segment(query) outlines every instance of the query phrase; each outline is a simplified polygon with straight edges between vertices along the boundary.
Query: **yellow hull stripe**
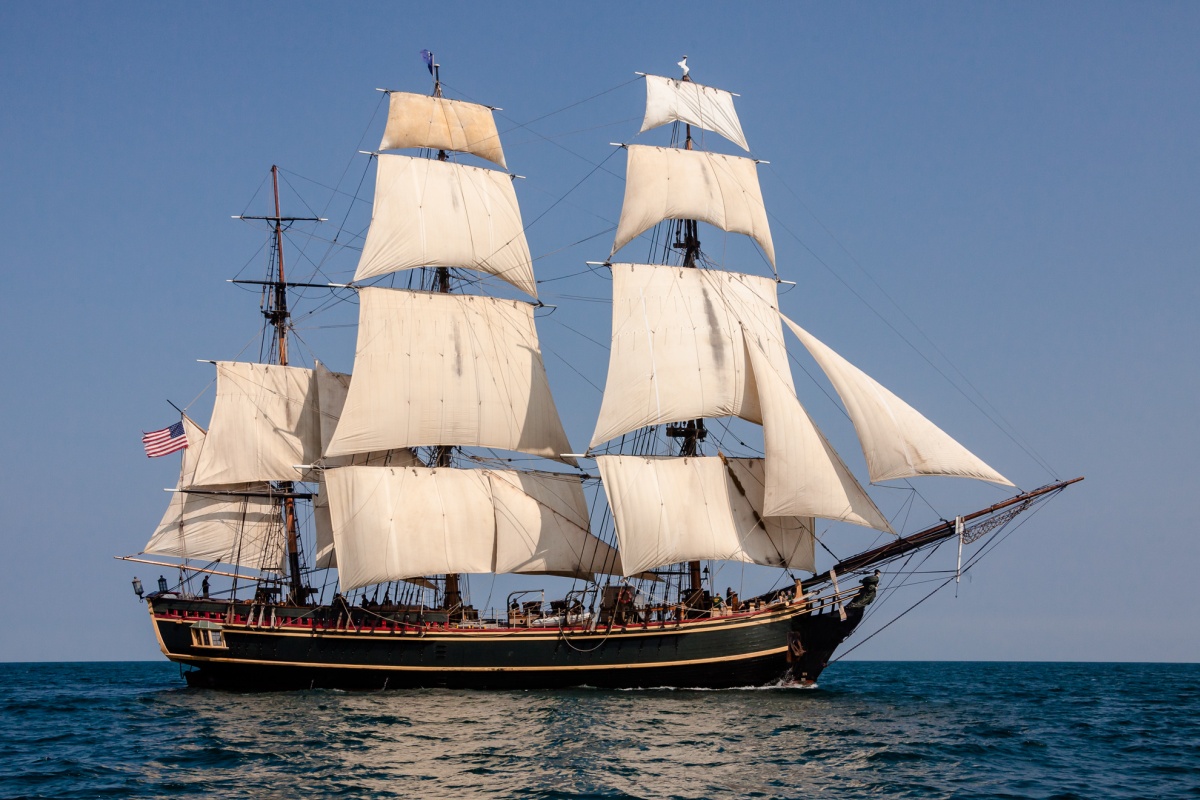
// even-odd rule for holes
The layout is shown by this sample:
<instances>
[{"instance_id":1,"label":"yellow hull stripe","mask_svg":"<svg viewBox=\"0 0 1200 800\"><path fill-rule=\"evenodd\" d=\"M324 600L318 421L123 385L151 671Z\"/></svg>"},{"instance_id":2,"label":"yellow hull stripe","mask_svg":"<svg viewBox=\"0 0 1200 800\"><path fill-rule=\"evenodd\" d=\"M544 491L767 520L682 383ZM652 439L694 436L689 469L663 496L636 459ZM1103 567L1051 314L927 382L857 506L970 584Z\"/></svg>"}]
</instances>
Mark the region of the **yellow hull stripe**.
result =
<instances>
[{"instance_id":1,"label":"yellow hull stripe","mask_svg":"<svg viewBox=\"0 0 1200 800\"><path fill-rule=\"evenodd\" d=\"M206 663L253 664L277 667L293 667L390 671L427 672L527 672L638 669L695 665L720 662L738 661L780 654L787 650L787 645L734 656L722 656L698 659L645 663L514 667L510 666L401 666L366 664L339 664L198 656L167 654L170 660L193 663L199 662Z\"/></svg>"}]
</instances>

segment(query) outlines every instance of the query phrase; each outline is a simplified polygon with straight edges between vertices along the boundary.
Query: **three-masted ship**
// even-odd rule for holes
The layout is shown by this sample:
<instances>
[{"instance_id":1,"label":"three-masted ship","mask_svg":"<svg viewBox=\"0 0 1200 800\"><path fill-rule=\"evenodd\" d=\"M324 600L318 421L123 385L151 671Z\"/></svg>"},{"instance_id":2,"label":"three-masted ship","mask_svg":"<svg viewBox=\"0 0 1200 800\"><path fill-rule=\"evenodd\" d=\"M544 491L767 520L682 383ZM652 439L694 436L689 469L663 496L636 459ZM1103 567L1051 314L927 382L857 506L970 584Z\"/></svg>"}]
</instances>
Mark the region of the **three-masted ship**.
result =
<instances>
[{"instance_id":1,"label":"three-masted ship","mask_svg":"<svg viewBox=\"0 0 1200 800\"><path fill-rule=\"evenodd\" d=\"M360 307L353 374L289 364L289 292L299 286L285 278L283 232L301 218L283 217L275 191L271 263L262 288L268 339L264 363L216 362L216 399L208 431L183 415L188 445L168 511L138 560L179 566L180 580L145 596L155 633L166 657L187 666L190 685L235 689L457 687L729 687L814 681L875 598L880 566L945 542L971 543L1068 485L1059 482L900 538L800 404L792 378L785 329L808 351L829 377L859 435L872 483L932 474L1012 484L893 394L779 312L778 279L713 268L700 248L700 222L753 239L774 272L774 250L754 159L696 149L692 127L712 132L749 151L730 93L690 81L684 61L682 80L647 75L645 131L670 123L676 139L670 147L628 145L625 197L610 258L613 314L610 363L599 417L587 453L573 454L549 387L535 323L537 287L518 203L490 107L444 98L436 75L433 95L393 92L377 165L373 215L352 285ZM466 575L481 573L558 576L574 579L573 589L549 601L537 589L513 592L499 611L474 608L464 588ZM894 536L888 543L818 571L815 555L817 519L867 526ZM774 590L744 599L705 584L710 564L740 562L779 568ZM729 416L762 427L763 456L743 457L712 450L705 421ZM658 263L614 262L617 253L654 229ZM504 281L536 302L489 296L478 291L480 274ZM398 272L418 277L405 289L367 283ZM540 466L516 470L497 450L536 458ZM598 501L590 507L584 485L599 482ZM314 587L328 575L336 576L332 593ZM464 163L463 154L491 163L488 168Z\"/></svg>"}]
</instances>

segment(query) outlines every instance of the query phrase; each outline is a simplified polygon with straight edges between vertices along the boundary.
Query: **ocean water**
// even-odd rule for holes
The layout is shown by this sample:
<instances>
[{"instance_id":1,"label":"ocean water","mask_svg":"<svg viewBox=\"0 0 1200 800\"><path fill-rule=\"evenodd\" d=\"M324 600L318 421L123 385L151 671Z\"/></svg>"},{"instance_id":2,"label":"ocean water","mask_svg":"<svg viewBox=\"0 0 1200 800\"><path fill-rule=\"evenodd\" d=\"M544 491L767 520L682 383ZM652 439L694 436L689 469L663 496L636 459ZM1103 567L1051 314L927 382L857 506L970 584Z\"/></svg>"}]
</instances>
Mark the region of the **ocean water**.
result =
<instances>
[{"instance_id":1,"label":"ocean water","mask_svg":"<svg viewBox=\"0 0 1200 800\"><path fill-rule=\"evenodd\" d=\"M377 693L320 692L235 694L186 689L174 664L157 663L0 664L0 797L204 797L768 798L1105 798L1200 797L1200 665L842 662L829 667L817 689L490 692L412 691Z\"/></svg>"}]
</instances>

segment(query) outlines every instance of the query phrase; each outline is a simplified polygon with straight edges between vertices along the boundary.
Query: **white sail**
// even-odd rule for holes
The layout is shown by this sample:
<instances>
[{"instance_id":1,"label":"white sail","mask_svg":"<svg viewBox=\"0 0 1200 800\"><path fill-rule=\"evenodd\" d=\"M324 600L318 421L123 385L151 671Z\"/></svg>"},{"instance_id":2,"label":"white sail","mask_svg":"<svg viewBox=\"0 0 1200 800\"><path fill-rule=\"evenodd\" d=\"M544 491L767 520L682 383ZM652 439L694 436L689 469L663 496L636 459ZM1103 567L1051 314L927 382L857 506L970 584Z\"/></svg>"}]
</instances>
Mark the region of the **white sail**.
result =
<instances>
[{"instance_id":1,"label":"white sail","mask_svg":"<svg viewBox=\"0 0 1200 800\"><path fill-rule=\"evenodd\" d=\"M285 542L282 530L278 503L265 498L191 494L180 491L173 494L167 513L144 549L143 553L178 557L194 561L233 564L256 569L277 571L281 569Z\"/></svg>"},{"instance_id":2,"label":"white sail","mask_svg":"<svg viewBox=\"0 0 1200 800\"><path fill-rule=\"evenodd\" d=\"M635 264L613 264L613 334L605 392L591 447L640 427L674 421L734 415L758 423L762 421L755 381L746 361L743 329L752 331L763 344L768 359L789 375L781 325L778 320L776 286L770 279L724 271Z\"/></svg>"},{"instance_id":3,"label":"white sail","mask_svg":"<svg viewBox=\"0 0 1200 800\"><path fill-rule=\"evenodd\" d=\"M312 504L316 551L314 558L314 567L318 569L337 568L336 550L333 536L331 515L329 509L328 493L323 476L319 480L317 494L313 497Z\"/></svg>"},{"instance_id":4,"label":"white sail","mask_svg":"<svg viewBox=\"0 0 1200 800\"><path fill-rule=\"evenodd\" d=\"M749 561L762 565L814 571L815 555L814 520L809 516L768 516L763 513L767 466L763 458L722 458L729 480L731 496L743 497L747 502L734 502L731 508L736 529L751 531L740 539L743 552Z\"/></svg>"},{"instance_id":5,"label":"white sail","mask_svg":"<svg viewBox=\"0 0 1200 800\"><path fill-rule=\"evenodd\" d=\"M413 576L448 573L508 571L583 575L612 555L589 533L575 524L583 511L581 490L577 496L563 479L490 470L411 468L344 467L326 472L340 581L344 590Z\"/></svg>"},{"instance_id":6,"label":"white sail","mask_svg":"<svg viewBox=\"0 0 1200 800\"><path fill-rule=\"evenodd\" d=\"M143 550L145 554L163 555L203 562L219 562L258 569L279 570L282 564L284 543L278 502L265 498L194 494L177 491L172 495L163 517ZM189 447L183 451L181 474L177 487L192 485L196 464L206 445L206 432L185 415L183 421ZM234 491L263 490L265 486L241 484L221 488Z\"/></svg>"},{"instance_id":7,"label":"white sail","mask_svg":"<svg viewBox=\"0 0 1200 800\"><path fill-rule=\"evenodd\" d=\"M497 276L530 295L537 297L532 262L511 177L505 173L436 160L384 154L379 156L373 215L354 280L359 282L388 273L423 266L463 267Z\"/></svg>"},{"instance_id":8,"label":"white sail","mask_svg":"<svg viewBox=\"0 0 1200 800\"><path fill-rule=\"evenodd\" d=\"M302 477L294 465L311 464L319 457L320 438L316 391L311 370L284 366L239 362L217 362L217 382L216 399L208 436L194 476L196 487L279 480L298 480Z\"/></svg>"},{"instance_id":9,"label":"white sail","mask_svg":"<svg viewBox=\"0 0 1200 800\"><path fill-rule=\"evenodd\" d=\"M725 459L718 457L649 457L621 455L596 457L616 526L626 576L674 563L702 559L733 560L813 570L812 520L798 517L776 519L764 517L755 502L761 502L763 473L758 459Z\"/></svg>"},{"instance_id":10,"label":"white sail","mask_svg":"<svg viewBox=\"0 0 1200 800\"><path fill-rule=\"evenodd\" d=\"M467 152L493 162L504 169L506 165L492 109L473 103L405 92L391 92L387 124L379 149L426 148Z\"/></svg>"},{"instance_id":11,"label":"white sail","mask_svg":"<svg viewBox=\"0 0 1200 800\"><path fill-rule=\"evenodd\" d=\"M830 380L843 402L859 436L872 482L926 475L936 475L972 478L1007 486L1014 485L905 402L836 353L791 320L784 317L788 325L816 360Z\"/></svg>"},{"instance_id":12,"label":"white sail","mask_svg":"<svg viewBox=\"0 0 1200 800\"><path fill-rule=\"evenodd\" d=\"M813 422L800 403L790 382L790 368L782 372L766 358L757 342L751 339L747 345L763 411L763 430L766 458L766 480L764 510L767 515L792 515L811 516L847 522L892 532L890 525Z\"/></svg>"},{"instance_id":13,"label":"white sail","mask_svg":"<svg viewBox=\"0 0 1200 800\"><path fill-rule=\"evenodd\" d=\"M184 413L181 418L188 446L182 450L182 456L180 478L177 488L193 485L195 474L207 441L207 432Z\"/></svg>"},{"instance_id":14,"label":"white sail","mask_svg":"<svg viewBox=\"0 0 1200 800\"><path fill-rule=\"evenodd\" d=\"M494 513L487 476L483 470L409 468L343 467L325 472L341 591L408 577L457 572L489 572L492 566L495 534Z\"/></svg>"},{"instance_id":15,"label":"white sail","mask_svg":"<svg viewBox=\"0 0 1200 800\"><path fill-rule=\"evenodd\" d=\"M327 457L422 446L472 446L501 448L562 460L560 454L571 451L550 391L534 325L533 308L527 303L480 296L417 292L367 287L360 291L360 316L355 374L334 436L325 452Z\"/></svg>"},{"instance_id":16,"label":"white sail","mask_svg":"<svg viewBox=\"0 0 1200 800\"><path fill-rule=\"evenodd\" d=\"M745 150L749 148L733 105L733 95L726 91L688 81L676 80L658 76L646 75L647 100L645 116L640 133L668 123L679 121L717 133Z\"/></svg>"},{"instance_id":17,"label":"white sail","mask_svg":"<svg viewBox=\"0 0 1200 800\"><path fill-rule=\"evenodd\" d=\"M488 470L494 504L496 527L496 544L493 573L534 573L588 579L595 573L621 574L621 561L616 551L591 533L586 503L578 476L553 476L512 471Z\"/></svg>"},{"instance_id":18,"label":"white sail","mask_svg":"<svg viewBox=\"0 0 1200 800\"><path fill-rule=\"evenodd\" d=\"M775 265L775 254L754 161L744 158L699 151L629 145L625 195L615 240L609 257L642 233L666 219L694 219L704 221L729 232L747 234L759 243L771 264Z\"/></svg>"},{"instance_id":19,"label":"white sail","mask_svg":"<svg viewBox=\"0 0 1200 800\"><path fill-rule=\"evenodd\" d=\"M351 375L333 372L317 361L314 372L318 395L321 436L321 453L326 452L333 437L347 397ZM376 452L368 452L323 459L323 466L327 468L354 465L389 466L413 466L421 463L412 449L403 448Z\"/></svg>"}]
</instances>

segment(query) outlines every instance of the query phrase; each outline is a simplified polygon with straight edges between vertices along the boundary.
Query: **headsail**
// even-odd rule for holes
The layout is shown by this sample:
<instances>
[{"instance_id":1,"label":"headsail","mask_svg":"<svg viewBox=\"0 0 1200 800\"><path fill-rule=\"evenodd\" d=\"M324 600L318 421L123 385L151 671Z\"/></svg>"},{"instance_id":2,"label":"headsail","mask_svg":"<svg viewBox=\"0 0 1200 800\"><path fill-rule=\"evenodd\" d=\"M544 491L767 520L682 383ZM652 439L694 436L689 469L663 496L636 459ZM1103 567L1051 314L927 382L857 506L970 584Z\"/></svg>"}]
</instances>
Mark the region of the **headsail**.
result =
<instances>
[{"instance_id":1,"label":"headsail","mask_svg":"<svg viewBox=\"0 0 1200 800\"><path fill-rule=\"evenodd\" d=\"M754 333L768 359L791 385L774 281L764 278L725 271L636 264L613 264L613 330L608 375L603 400L591 447L643 426L688 419L735 415L756 423L762 422L757 389L746 359L743 328Z\"/></svg>"},{"instance_id":2,"label":"headsail","mask_svg":"<svg viewBox=\"0 0 1200 800\"><path fill-rule=\"evenodd\" d=\"M625 194L616 236L610 256L641 234L666 219L691 219L704 221L729 232L747 234L759 243L771 264L775 265L775 254L754 160L706 152L669 148L627 145L628 157Z\"/></svg>"},{"instance_id":3,"label":"headsail","mask_svg":"<svg viewBox=\"0 0 1200 800\"><path fill-rule=\"evenodd\" d=\"M578 480L489 470L410 468L345 467L326 472L341 585L346 590L411 576L446 573L511 571L582 575L614 568L612 550L573 522L585 506Z\"/></svg>"},{"instance_id":4,"label":"headsail","mask_svg":"<svg viewBox=\"0 0 1200 800\"><path fill-rule=\"evenodd\" d=\"M749 337L746 343L762 406L766 461L766 479L764 512L769 515L806 515L858 524L893 533L887 521L813 422L796 397L789 368L782 372L766 357L757 341Z\"/></svg>"},{"instance_id":5,"label":"headsail","mask_svg":"<svg viewBox=\"0 0 1200 800\"><path fill-rule=\"evenodd\" d=\"M731 560L813 570L813 526L811 518L795 517L770 518L762 516L763 478L762 459L724 459L720 457L649 457L621 455L596 457L616 526L626 576L680 562L703 559Z\"/></svg>"},{"instance_id":6,"label":"headsail","mask_svg":"<svg viewBox=\"0 0 1200 800\"><path fill-rule=\"evenodd\" d=\"M640 133L671 122L679 121L717 133L745 150L750 151L733 104L733 95L729 92L689 81L677 80L651 75L645 75L647 93L646 112Z\"/></svg>"},{"instance_id":7,"label":"headsail","mask_svg":"<svg viewBox=\"0 0 1200 800\"><path fill-rule=\"evenodd\" d=\"M511 177L505 173L436 160L386 154L379 156L373 215L354 280L359 281L392 272L424 266L462 267L490 274L505 280L535 298L537 294L532 262Z\"/></svg>"},{"instance_id":8,"label":"headsail","mask_svg":"<svg viewBox=\"0 0 1200 800\"><path fill-rule=\"evenodd\" d=\"M216 399L208 436L195 471L193 486L207 486L278 480L296 480L301 478L294 465L313 463L319 456L320 438L316 393L312 370L277 365L218 361Z\"/></svg>"},{"instance_id":9,"label":"headsail","mask_svg":"<svg viewBox=\"0 0 1200 800\"><path fill-rule=\"evenodd\" d=\"M873 482L924 475L936 475L973 478L1008 486L1014 485L901 399L829 348L790 319L783 317L785 321L825 372L844 403L858 434Z\"/></svg>"},{"instance_id":10,"label":"headsail","mask_svg":"<svg viewBox=\"0 0 1200 800\"><path fill-rule=\"evenodd\" d=\"M493 162L507 169L492 109L474 103L405 92L390 92L388 120L379 149L426 148L466 152Z\"/></svg>"},{"instance_id":11,"label":"headsail","mask_svg":"<svg viewBox=\"0 0 1200 800\"><path fill-rule=\"evenodd\" d=\"M355 359L356 370L337 428L325 455L336 456L422 446L470 446L502 448L562 460L560 454L572 452L550 392L534 324L533 308L527 303L481 296L419 292L367 287L360 291L360 321Z\"/></svg>"}]
</instances>

